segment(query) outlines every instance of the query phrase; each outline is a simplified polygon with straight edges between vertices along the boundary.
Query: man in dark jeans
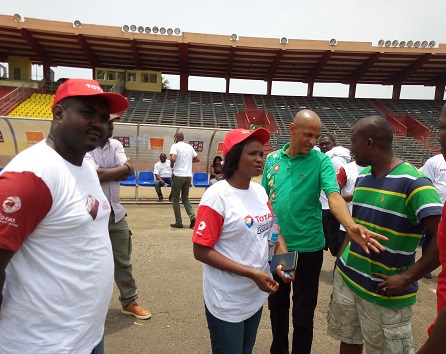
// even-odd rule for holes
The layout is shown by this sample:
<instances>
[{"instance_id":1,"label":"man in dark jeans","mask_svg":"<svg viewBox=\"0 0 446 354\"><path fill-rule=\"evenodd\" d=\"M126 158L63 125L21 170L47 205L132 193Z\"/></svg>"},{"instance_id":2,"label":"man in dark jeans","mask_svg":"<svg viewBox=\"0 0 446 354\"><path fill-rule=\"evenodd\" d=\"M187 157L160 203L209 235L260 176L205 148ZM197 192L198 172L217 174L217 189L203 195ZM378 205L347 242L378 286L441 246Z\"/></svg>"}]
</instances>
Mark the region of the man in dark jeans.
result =
<instances>
[{"instance_id":1,"label":"man in dark jeans","mask_svg":"<svg viewBox=\"0 0 446 354\"><path fill-rule=\"evenodd\" d=\"M325 240L322 228L322 213L319 198L321 190L327 195L330 208L337 219L346 229L352 237L366 249L373 246L383 249L376 240L369 237L380 237L380 236L355 223L351 217L347 206L340 194L333 165L329 156L313 149L319 138L321 130L321 121L317 114L309 109L298 112L290 126L291 140L281 150L270 153L266 159L262 183L269 197L274 213L278 218L281 231L289 251L298 251L298 261L293 286L293 302L292 315L294 328L291 354L311 354L314 312L317 302L319 277L322 265ZM282 282L276 275L274 279L280 283L278 292L269 296L268 301L273 338L270 352L274 354L288 354L289 315L291 284Z\"/></svg>"}]
</instances>

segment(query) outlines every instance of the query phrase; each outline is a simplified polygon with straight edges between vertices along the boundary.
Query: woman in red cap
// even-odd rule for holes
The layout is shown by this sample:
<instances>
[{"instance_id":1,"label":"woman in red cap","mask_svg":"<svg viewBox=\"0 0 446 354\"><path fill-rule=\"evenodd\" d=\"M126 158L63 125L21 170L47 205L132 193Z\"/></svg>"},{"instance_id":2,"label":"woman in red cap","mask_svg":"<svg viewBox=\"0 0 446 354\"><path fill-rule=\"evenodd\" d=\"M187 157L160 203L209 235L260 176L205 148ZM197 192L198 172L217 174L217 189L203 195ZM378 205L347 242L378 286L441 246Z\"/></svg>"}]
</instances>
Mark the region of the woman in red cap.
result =
<instances>
[{"instance_id":1,"label":"woman in red cap","mask_svg":"<svg viewBox=\"0 0 446 354\"><path fill-rule=\"evenodd\" d=\"M269 269L268 258L268 236L271 219L273 215L266 193L262 186L251 181L251 178L261 175L263 168L263 145L269 141L270 135L266 129L260 128L252 132L242 129L236 129L228 132L225 138L223 150L224 158L223 171L224 179L207 189L200 201L192 240L195 258L203 263L203 286L206 316L210 333L212 353L252 353L264 303L269 294L277 291L278 283L273 279ZM287 253L287 247L280 234L275 253ZM279 268L278 274L286 282L292 281L294 274L287 278Z\"/></svg>"}]
</instances>

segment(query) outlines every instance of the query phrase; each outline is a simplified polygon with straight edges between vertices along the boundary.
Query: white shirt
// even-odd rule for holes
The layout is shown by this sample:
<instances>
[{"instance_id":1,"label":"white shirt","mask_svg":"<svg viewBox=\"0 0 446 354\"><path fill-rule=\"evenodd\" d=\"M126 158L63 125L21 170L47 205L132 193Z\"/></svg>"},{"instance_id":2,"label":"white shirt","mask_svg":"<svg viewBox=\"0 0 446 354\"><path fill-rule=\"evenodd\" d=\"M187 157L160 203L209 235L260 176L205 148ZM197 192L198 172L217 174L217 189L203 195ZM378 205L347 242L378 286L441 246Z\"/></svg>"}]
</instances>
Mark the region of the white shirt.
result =
<instances>
[{"instance_id":1,"label":"white shirt","mask_svg":"<svg viewBox=\"0 0 446 354\"><path fill-rule=\"evenodd\" d=\"M161 161L156 162L154 166L154 175L158 175L162 178L167 177L165 178L170 178L172 175L172 170L170 166L170 160L167 159L163 164Z\"/></svg>"},{"instance_id":2,"label":"white shirt","mask_svg":"<svg viewBox=\"0 0 446 354\"><path fill-rule=\"evenodd\" d=\"M335 172L337 172L343 166L350 162L351 158L349 150L341 146L335 146L330 150L325 153L330 157L330 158L334 168ZM321 191L320 200L323 211L329 209L328 199L323 191Z\"/></svg>"},{"instance_id":3,"label":"white shirt","mask_svg":"<svg viewBox=\"0 0 446 354\"><path fill-rule=\"evenodd\" d=\"M181 177L192 177L192 168L193 158L197 156L197 154L191 145L187 144L183 140L172 145L170 150L170 154L176 155L176 159L175 164L173 170L173 175Z\"/></svg>"},{"instance_id":4,"label":"white shirt","mask_svg":"<svg viewBox=\"0 0 446 354\"><path fill-rule=\"evenodd\" d=\"M111 138L109 138L103 148L99 147L90 152L85 155L86 160L93 164L96 169L101 168L112 168L122 166L127 160L123 146L119 140ZM118 222L124 218L126 212L124 207L120 203L120 181L110 181L108 182L102 182L101 185L103 191L110 203L114 212L115 222Z\"/></svg>"},{"instance_id":5,"label":"white shirt","mask_svg":"<svg viewBox=\"0 0 446 354\"><path fill-rule=\"evenodd\" d=\"M445 203L446 199L446 162L442 154L438 154L428 159L424 165L424 166L419 169L430 179L437 191L439 195L442 202Z\"/></svg>"},{"instance_id":6,"label":"white shirt","mask_svg":"<svg viewBox=\"0 0 446 354\"><path fill-rule=\"evenodd\" d=\"M89 354L102 338L105 320L113 289L113 257L108 230L108 221L110 213L110 205L100 186L97 174L93 167L84 160L82 166L75 166L64 159L43 141L17 155L3 170L0 182L0 204L4 205L0 212L2 220L7 216L7 223L0 223L0 247L16 251L6 269L6 274L0 318L0 353L38 353ZM11 201L5 209L6 199Z\"/></svg>"},{"instance_id":7,"label":"white shirt","mask_svg":"<svg viewBox=\"0 0 446 354\"><path fill-rule=\"evenodd\" d=\"M245 266L262 271L271 276L268 261L268 235L272 213L268 205L268 198L263 187L256 183L251 182L248 190L240 190L232 187L225 179L208 188L201 199L198 209L196 223L192 241L203 246L210 247L234 261ZM203 263L203 288L205 304L210 313L221 320L234 323L243 321L255 314L263 305L268 296L266 292L261 291L251 279L220 270L209 265Z\"/></svg>"},{"instance_id":8,"label":"white shirt","mask_svg":"<svg viewBox=\"0 0 446 354\"><path fill-rule=\"evenodd\" d=\"M339 184L344 185L344 186L341 190L341 195L352 195L356 184L356 180L358 175L365 167L357 165L354 160L346 165L341 167L338 171L336 176ZM352 214L352 202L348 202L347 204L350 210L350 214ZM340 223L340 230L346 231L344 227Z\"/></svg>"}]
</instances>

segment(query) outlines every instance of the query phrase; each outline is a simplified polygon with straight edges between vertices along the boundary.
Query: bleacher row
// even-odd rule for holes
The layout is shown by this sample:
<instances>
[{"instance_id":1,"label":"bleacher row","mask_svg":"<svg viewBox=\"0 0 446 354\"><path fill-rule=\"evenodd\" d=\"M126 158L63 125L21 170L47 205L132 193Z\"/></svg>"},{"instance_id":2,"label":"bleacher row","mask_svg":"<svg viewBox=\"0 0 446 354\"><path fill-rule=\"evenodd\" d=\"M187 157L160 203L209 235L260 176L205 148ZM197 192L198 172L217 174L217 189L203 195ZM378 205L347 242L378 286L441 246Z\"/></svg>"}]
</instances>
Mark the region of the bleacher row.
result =
<instances>
[{"instance_id":1,"label":"bleacher row","mask_svg":"<svg viewBox=\"0 0 446 354\"><path fill-rule=\"evenodd\" d=\"M124 112L121 121L126 122L197 127L232 129L237 127L236 113L244 111L247 107L243 94L231 94L227 95L223 93L192 91L184 94L176 90L167 90L158 93L154 92L128 91L126 95L130 104L129 109ZM271 141L272 148L279 148L288 138L289 125L297 111L306 108L315 111L321 118L323 125L322 129L323 133L330 133L335 135L339 145L349 147L351 127L360 119L370 115L382 115L381 111L373 104L373 100L363 98L352 100L345 98L316 97L309 99L305 97L252 95L256 108L272 115L277 124L278 130ZM430 100L401 100L381 99L376 101L393 114L408 114L426 126L433 134L437 132L437 123L443 104ZM26 117L51 118L51 105L54 95L34 93L7 115L9 116ZM395 149L397 154L404 159L408 160L419 167L428 158L434 154L430 149L412 137L396 138ZM439 149L439 143L432 139L428 143Z\"/></svg>"}]
</instances>

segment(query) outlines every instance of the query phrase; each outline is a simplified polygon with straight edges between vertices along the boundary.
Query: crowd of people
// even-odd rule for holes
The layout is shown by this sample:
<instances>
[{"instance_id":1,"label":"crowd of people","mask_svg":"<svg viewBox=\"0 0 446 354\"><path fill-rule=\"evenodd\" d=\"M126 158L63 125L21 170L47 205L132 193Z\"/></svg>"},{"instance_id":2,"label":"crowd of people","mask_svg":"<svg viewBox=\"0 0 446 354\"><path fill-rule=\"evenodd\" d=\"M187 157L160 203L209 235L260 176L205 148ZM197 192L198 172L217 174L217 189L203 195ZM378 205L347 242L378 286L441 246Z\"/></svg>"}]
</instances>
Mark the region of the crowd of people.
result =
<instances>
[{"instance_id":1,"label":"crowd of people","mask_svg":"<svg viewBox=\"0 0 446 354\"><path fill-rule=\"evenodd\" d=\"M445 159L441 154L427 161L421 171L396 156L392 149L393 129L385 118L377 116L364 117L355 124L351 133L351 150L337 145L334 135L321 135L322 121L315 112L305 109L298 112L289 126L290 142L264 157L263 147L270 139L269 131L261 127L254 130L236 129L229 131L224 138L222 156L215 156L209 170L211 186L202 195L196 215L189 199L193 164L200 161L198 154L178 130L168 156L162 152L154 167L155 189L159 202L164 198L161 187L169 185L175 221L171 228L183 228L180 199L189 218L194 257L203 264L203 287L204 309L213 353L251 353L254 347L264 303L268 303L272 338L270 354L311 354L318 289L325 248L334 256L333 290L327 313L328 335L340 342L339 354L381 353L415 353L411 327L412 307L416 301L419 280L446 262L446 232L444 203L446 194ZM153 316L139 301L136 283L132 273L132 236L120 198L120 183L135 172L134 162L127 157L121 143L113 137L114 121L129 105L121 94L103 91L95 80L70 79L58 87L52 107L53 117L49 135L45 140L18 154L0 173L0 281L0 353L53 353L104 354L104 324L115 280L123 313L145 321ZM446 276L444 268L438 276L437 301L438 316L429 328L429 337L418 353L442 353L446 326ZM296 268L286 273L281 265L271 270L268 258L272 217L279 219L280 232L273 251L278 255L296 251L298 258ZM446 152L446 104L439 118L440 144ZM416 258L416 251L424 234L423 254ZM291 344L289 343L290 309L292 326ZM261 183L251 180L261 176Z\"/></svg>"}]
</instances>

